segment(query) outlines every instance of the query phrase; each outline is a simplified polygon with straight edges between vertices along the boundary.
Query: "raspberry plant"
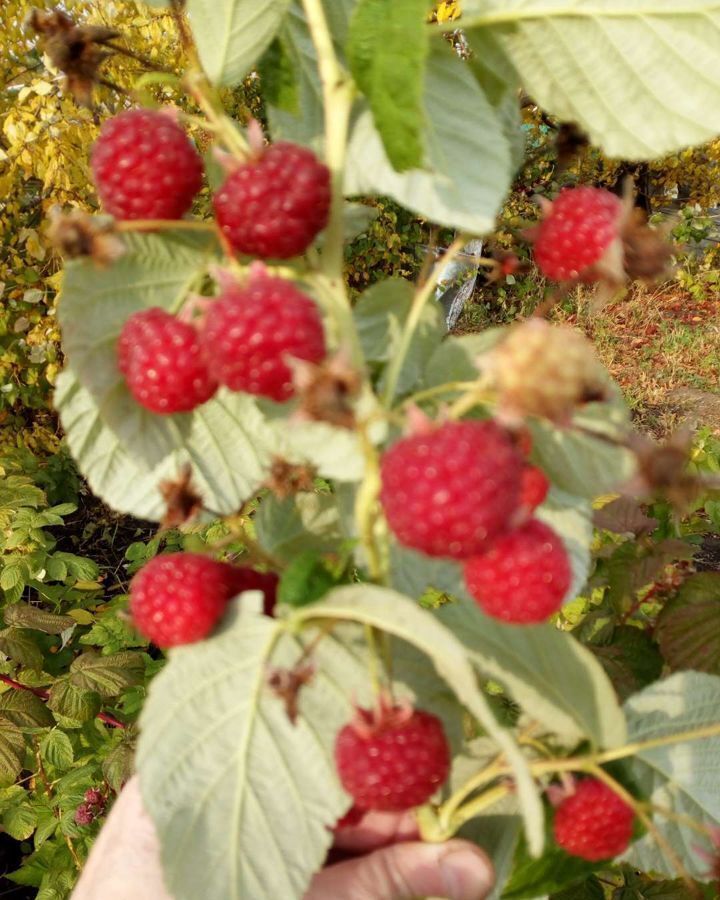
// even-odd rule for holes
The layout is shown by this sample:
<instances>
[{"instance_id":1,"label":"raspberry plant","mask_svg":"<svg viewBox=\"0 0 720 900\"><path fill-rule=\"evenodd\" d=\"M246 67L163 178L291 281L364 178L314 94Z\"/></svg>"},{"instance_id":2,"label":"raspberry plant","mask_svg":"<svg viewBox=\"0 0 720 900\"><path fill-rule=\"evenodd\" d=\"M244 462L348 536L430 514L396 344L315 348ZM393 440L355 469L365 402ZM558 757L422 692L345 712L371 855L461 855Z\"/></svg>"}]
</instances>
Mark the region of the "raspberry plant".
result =
<instances>
[{"instance_id":1,"label":"raspberry plant","mask_svg":"<svg viewBox=\"0 0 720 900\"><path fill-rule=\"evenodd\" d=\"M147 582L135 611L137 625L176 646L153 683L141 719L137 763L145 802L158 830L167 885L174 898L301 898L332 843L332 828L351 808L344 749L335 765L337 735L356 734L360 716L371 734L432 721L438 792L412 794L422 837L433 842L464 833L485 847L497 866L497 896L538 897L580 880L602 856L553 837L552 794L601 783L634 818L636 829L622 859L634 867L678 878L689 892L711 876L697 843L708 853L720 814L718 676L707 671L678 671L620 699L596 656L548 617L582 590L589 575L593 499L612 491L687 488L684 460L669 468L634 436L622 400L583 339L541 320L465 337L446 337L433 298L442 271L472 237L488 234L523 155L518 98L521 87L559 118L575 121L604 151L633 159L656 158L719 132L717 79L711 74L720 34L720 6L699 0L647 0L637 12L616 1L513 4L476 0L463 5L463 41L447 42L426 1L188 0L192 34L180 23L190 68L180 80L159 72L155 80L191 95L215 144L206 159L217 219L175 218L188 203L139 219L117 211L150 179L153 195L160 181L149 116L146 168L132 184L103 169L97 187L123 241L123 254L72 261L66 269L59 312L67 363L54 397L70 448L93 490L118 511L149 519L220 518L245 550L235 562L262 575L278 575L278 604L272 611L259 579L185 584L171 599ZM429 260L417 283L381 280L350 304L343 271L344 245L368 219L345 198L384 195L457 236L436 264ZM572 208L569 260L545 272L572 286L609 246L613 257L593 276L615 291L632 275L658 275L669 253L663 240L617 201L623 235L601 235ZM222 110L216 88L238 84L255 64L266 74L263 84L271 145L265 148L256 123L243 130ZM523 470L530 464L542 470L551 487L539 505L523 501ZM552 212L534 233L539 262L560 255L553 238ZM463 569L485 572L479 605L464 586ZM450 774L438 746L437 721L453 756ZM121 169L123 154L113 150L103 163ZM153 313L152 333L130 327ZM178 328L154 322L163 310ZM428 728L413 733L423 752Z\"/></svg>"}]
</instances>

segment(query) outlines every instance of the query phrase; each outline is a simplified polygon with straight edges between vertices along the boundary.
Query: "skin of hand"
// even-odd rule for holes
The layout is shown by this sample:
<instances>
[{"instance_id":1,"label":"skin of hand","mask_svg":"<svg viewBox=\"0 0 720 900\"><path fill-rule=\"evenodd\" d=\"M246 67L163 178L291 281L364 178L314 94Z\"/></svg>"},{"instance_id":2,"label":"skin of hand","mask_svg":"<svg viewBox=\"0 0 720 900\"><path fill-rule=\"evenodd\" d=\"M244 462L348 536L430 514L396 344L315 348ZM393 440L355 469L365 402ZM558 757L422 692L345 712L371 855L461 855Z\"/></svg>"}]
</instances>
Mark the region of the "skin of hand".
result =
<instances>
[{"instance_id":1,"label":"skin of hand","mask_svg":"<svg viewBox=\"0 0 720 900\"><path fill-rule=\"evenodd\" d=\"M342 830L336 834L335 853L363 854L326 867L314 877L304 900L413 900L420 897L447 898L451 900L485 900L494 883L493 867L480 847L462 840L452 840L442 844L420 843L412 816L368 812L359 824ZM123 789L95 843L70 900L173 900L163 884L158 841L152 821L143 807L137 777L133 777Z\"/></svg>"}]
</instances>

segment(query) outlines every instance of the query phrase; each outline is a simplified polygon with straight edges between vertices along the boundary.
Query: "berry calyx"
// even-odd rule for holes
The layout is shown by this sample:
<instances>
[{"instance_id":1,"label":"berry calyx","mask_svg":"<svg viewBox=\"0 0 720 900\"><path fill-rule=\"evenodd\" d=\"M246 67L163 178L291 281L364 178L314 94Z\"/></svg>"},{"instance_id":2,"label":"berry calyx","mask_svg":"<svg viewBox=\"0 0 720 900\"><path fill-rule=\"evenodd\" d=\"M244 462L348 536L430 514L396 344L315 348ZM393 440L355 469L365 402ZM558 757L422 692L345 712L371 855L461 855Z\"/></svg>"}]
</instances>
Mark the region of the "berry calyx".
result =
<instances>
[{"instance_id":1,"label":"berry calyx","mask_svg":"<svg viewBox=\"0 0 720 900\"><path fill-rule=\"evenodd\" d=\"M518 507L523 461L513 442L505 431L493 421L446 422L438 427L429 427L400 440L384 453L381 462L381 500L389 526L401 543L431 556L465 559L483 552L495 538L505 530Z\"/></svg>"},{"instance_id":2,"label":"berry calyx","mask_svg":"<svg viewBox=\"0 0 720 900\"><path fill-rule=\"evenodd\" d=\"M335 746L335 761L342 785L352 797L357 808L364 810L403 811L424 804L447 778L450 758L449 749L442 724L436 716L423 711L381 702L376 710L357 709L355 718L338 733Z\"/></svg>"},{"instance_id":3,"label":"berry calyx","mask_svg":"<svg viewBox=\"0 0 720 900\"><path fill-rule=\"evenodd\" d=\"M465 563L464 576L468 591L487 615L510 623L525 624L544 622L559 609L570 587L572 576L569 558L561 540L550 527L534 518L519 527L498 538L488 552Z\"/></svg>"},{"instance_id":4,"label":"berry calyx","mask_svg":"<svg viewBox=\"0 0 720 900\"><path fill-rule=\"evenodd\" d=\"M531 513L544 502L549 491L550 483L546 475L539 467L532 465L527 465L522 469L521 482L521 493L520 506L527 513Z\"/></svg>"},{"instance_id":5,"label":"berry calyx","mask_svg":"<svg viewBox=\"0 0 720 900\"><path fill-rule=\"evenodd\" d=\"M587 186L564 189L549 206L549 211L536 230L534 245L534 257L541 272L548 278L559 281L566 281L589 276L584 280L594 280L589 271L593 265L599 262L614 240L618 239L622 225L623 205L619 197L604 189Z\"/></svg>"},{"instance_id":6,"label":"berry calyx","mask_svg":"<svg viewBox=\"0 0 720 900\"><path fill-rule=\"evenodd\" d=\"M166 648L202 640L212 631L224 613L228 602L237 592L235 570L228 564L215 561L201 554L179 552L154 557L134 576L130 588L130 609L135 625L142 634L159 647Z\"/></svg>"},{"instance_id":7,"label":"berry calyx","mask_svg":"<svg viewBox=\"0 0 720 900\"><path fill-rule=\"evenodd\" d=\"M623 853L632 839L634 810L609 787L598 779L586 778L577 783L573 794L562 800L555 812L554 833L557 844L571 854L593 862L609 860Z\"/></svg>"},{"instance_id":8,"label":"berry calyx","mask_svg":"<svg viewBox=\"0 0 720 900\"><path fill-rule=\"evenodd\" d=\"M160 308L151 308L134 313L124 325L117 346L118 365L135 400L143 407L155 413L166 414L191 411L211 398L217 390L217 382L209 372L196 328L191 324L176 318Z\"/></svg>"},{"instance_id":9,"label":"berry calyx","mask_svg":"<svg viewBox=\"0 0 720 900\"><path fill-rule=\"evenodd\" d=\"M324 358L326 350L322 321L316 304L286 280L255 272L244 286L227 284L222 293L209 305L201 335L201 339L212 377L230 389L267 397L278 402L288 400L294 393L292 370L289 362L293 358L316 363Z\"/></svg>"},{"instance_id":10,"label":"berry calyx","mask_svg":"<svg viewBox=\"0 0 720 900\"><path fill-rule=\"evenodd\" d=\"M203 163L183 129L168 114L148 109L136 109L124 112L105 121L91 152L91 164L95 183L105 211L119 219L179 219L187 212L202 185Z\"/></svg>"},{"instance_id":11,"label":"berry calyx","mask_svg":"<svg viewBox=\"0 0 720 900\"><path fill-rule=\"evenodd\" d=\"M327 223L330 203L330 174L328 168L318 160L310 150L288 142L278 142L265 149L257 160L240 165L229 175L213 199L218 224L234 250L240 253L261 258L289 258L303 253Z\"/></svg>"}]
</instances>

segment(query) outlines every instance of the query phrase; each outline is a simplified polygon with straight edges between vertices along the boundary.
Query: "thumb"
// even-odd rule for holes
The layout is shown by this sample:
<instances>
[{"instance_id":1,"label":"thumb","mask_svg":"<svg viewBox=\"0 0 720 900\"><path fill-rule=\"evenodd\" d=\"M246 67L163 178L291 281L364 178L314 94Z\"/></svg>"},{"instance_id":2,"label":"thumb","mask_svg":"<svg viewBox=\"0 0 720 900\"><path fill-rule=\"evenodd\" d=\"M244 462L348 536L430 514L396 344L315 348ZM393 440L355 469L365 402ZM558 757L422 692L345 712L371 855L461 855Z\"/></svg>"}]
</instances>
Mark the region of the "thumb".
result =
<instances>
[{"instance_id":1,"label":"thumb","mask_svg":"<svg viewBox=\"0 0 720 900\"><path fill-rule=\"evenodd\" d=\"M452 840L442 844L430 844L415 842L392 845L361 858L331 866L315 876L305 900L336 900L341 897L345 900L411 900L418 897L441 897L450 900L483 900L491 890L494 880L492 865L483 851L472 843L461 840Z\"/></svg>"}]
</instances>

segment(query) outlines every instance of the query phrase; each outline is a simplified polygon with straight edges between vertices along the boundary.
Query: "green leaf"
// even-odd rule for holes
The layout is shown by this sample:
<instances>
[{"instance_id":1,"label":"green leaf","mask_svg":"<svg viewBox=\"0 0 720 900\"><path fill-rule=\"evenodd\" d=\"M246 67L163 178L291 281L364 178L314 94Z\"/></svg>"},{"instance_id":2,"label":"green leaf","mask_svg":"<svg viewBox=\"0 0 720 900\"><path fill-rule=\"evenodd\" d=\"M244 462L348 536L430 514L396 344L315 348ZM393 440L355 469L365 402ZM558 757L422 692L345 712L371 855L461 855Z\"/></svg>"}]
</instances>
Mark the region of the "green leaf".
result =
<instances>
[{"instance_id":1,"label":"green leaf","mask_svg":"<svg viewBox=\"0 0 720 900\"><path fill-rule=\"evenodd\" d=\"M11 785L21 771L25 755L25 739L22 731L8 720L0 719L0 786Z\"/></svg>"},{"instance_id":2,"label":"green leaf","mask_svg":"<svg viewBox=\"0 0 720 900\"><path fill-rule=\"evenodd\" d=\"M533 860L522 841L518 849L511 879L505 886L501 896L505 900L533 900L583 880L597 867L597 863L591 863L578 857L571 856L549 841L547 849L541 858ZM577 894L577 900L585 900L584 894Z\"/></svg>"},{"instance_id":3,"label":"green leaf","mask_svg":"<svg viewBox=\"0 0 720 900\"><path fill-rule=\"evenodd\" d=\"M354 315L363 351L367 360L376 363L388 363L397 352L403 327L411 309L414 293L413 285L403 279L391 278L372 286L359 297L354 307ZM397 394L405 393L416 385L427 362L442 340L445 331L440 303L429 302L425 305L401 371L396 390ZM385 372L378 382L378 389L382 390L385 383Z\"/></svg>"},{"instance_id":4,"label":"green leaf","mask_svg":"<svg viewBox=\"0 0 720 900\"><path fill-rule=\"evenodd\" d=\"M194 412L189 430L185 434L176 432L177 446L150 471L140 466L132 444L126 445L106 424L98 406L88 391L81 386L71 371L66 369L57 379L55 401L70 449L92 490L116 510L144 519L159 521L167 508L157 487L163 479L174 479L185 463L192 465L194 479L206 505L223 515L236 511L264 480L274 438L254 401L246 395L222 391L211 401Z\"/></svg>"},{"instance_id":5,"label":"green leaf","mask_svg":"<svg viewBox=\"0 0 720 900\"><path fill-rule=\"evenodd\" d=\"M400 173L395 171L388 159L369 110L360 113L354 125L348 150L345 190L348 195L361 194L388 195L411 210L436 223L479 234L493 229L496 215L510 186L512 165L509 147L496 114L470 70L442 39L434 39L428 61L424 89L425 128L423 138L427 150L425 166Z\"/></svg>"},{"instance_id":6,"label":"green leaf","mask_svg":"<svg viewBox=\"0 0 720 900\"><path fill-rule=\"evenodd\" d=\"M36 809L37 815L37 824L34 836L34 845L37 850L49 839L54 835L57 830L59 823L54 811L50 808Z\"/></svg>"},{"instance_id":7,"label":"green leaf","mask_svg":"<svg viewBox=\"0 0 720 900\"><path fill-rule=\"evenodd\" d=\"M655 635L663 656L673 670L692 669L720 675L720 575L706 572L693 575L684 582L677 594L663 609L658 620Z\"/></svg>"},{"instance_id":8,"label":"green leaf","mask_svg":"<svg viewBox=\"0 0 720 900\"><path fill-rule=\"evenodd\" d=\"M27 802L22 802L7 809L2 817L2 825L9 835L18 841L23 841L28 839L32 834L35 829L37 821L37 814L35 809Z\"/></svg>"},{"instance_id":9,"label":"green leaf","mask_svg":"<svg viewBox=\"0 0 720 900\"><path fill-rule=\"evenodd\" d=\"M52 614L38 607L23 603L17 603L6 607L3 614L6 624L41 631L47 634L59 635L77 623L71 617Z\"/></svg>"},{"instance_id":10,"label":"green leaf","mask_svg":"<svg viewBox=\"0 0 720 900\"><path fill-rule=\"evenodd\" d=\"M85 722L95 717L101 708L101 698L98 693L83 689L72 683L68 675L57 679L49 691L48 707L59 715L76 722Z\"/></svg>"},{"instance_id":11,"label":"green leaf","mask_svg":"<svg viewBox=\"0 0 720 900\"><path fill-rule=\"evenodd\" d=\"M629 770L646 796L653 804L709 825L720 824L720 690L720 678L706 673L684 672L656 683L630 698L624 705L628 723L628 741L635 743L676 735L678 742L640 750L628 761ZM680 857L691 875L703 881L707 875L707 862L692 849L703 842L696 831L656 813L653 822ZM649 834L631 846L623 858L636 868L673 877L672 865L658 848ZM683 738L685 733L715 725L718 730L714 736L691 740Z\"/></svg>"},{"instance_id":12,"label":"green leaf","mask_svg":"<svg viewBox=\"0 0 720 900\"><path fill-rule=\"evenodd\" d=\"M118 793L134 772L135 746L124 740L108 754L103 761L102 766L103 775L112 789Z\"/></svg>"},{"instance_id":13,"label":"green leaf","mask_svg":"<svg viewBox=\"0 0 720 900\"><path fill-rule=\"evenodd\" d=\"M70 666L70 681L79 688L96 692L103 698L115 697L131 686L142 683L144 679L145 667L142 654L132 651L125 651L106 656L102 656L92 651L77 657Z\"/></svg>"},{"instance_id":14,"label":"green leaf","mask_svg":"<svg viewBox=\"0 0 720 900\"><path fill-rule=\"evenodd\" d=\"M10 690L0 696L0 717L7 720L21 729L29 729L50 727L55 724L54 718L41 698L29 691L17 690Z\"/></svg>"},{"instance_id":15,"label":"green leaf","mask_svg":"<svg viewBox=\"0 0 720 900\"><path fill-rule=\"evenodd\" d=\"M283 603L296 607L303 606L316 601L323 597L337 582L316 553L312 551L304 551L292 559L282 575L278 589L278 602Z\"/></svg>"},{"instance_id":16,"label":"green leaf","mask_svg":"<svg viewBox=\"0 0 720 900\"><path fill-rule=\"evenodd\" d=\"M480 375L475 360L480 356L490 350L505 333L505 328L491 327L479 333L459 336L446 337L427 362L423 377L424 387L432 387L455 381L476 381Z\"/></svg>"},{"instance_id":17,"label":"green leaf","mask_svg":"<svg viewBox=\"0 0 720 900\"><path fill-rule=\"evenodd\" d=\"M625 721L616 699L612 685L594 656L570 635L561 632L552 625L518 626L505 624L484 615L474 603L466 601L445 605L435 612L436 617L462 641L465 651L484 675L500 682L527 713L564 739L570 741L588 738L601 747L619 747L625 739Z\"/></svg>"},{"instance_id":18,"label":"green leaf","mask_svg":"<svg viewBox=\"0 0 720 900\"><path fill-rule=\"evenodd\" d=\"M7 592L12 590L21 584L24 586L28 573L25 565L19 563L14 565L5 565L0 575L0 588Z\"/></svg>"},{"instance_id":19,"label":"green leaf","mask_svg":"<svg viewBox=\"0 0 720 900\"><path fill-rule=\"evenodd\" d=\"M521 808L530 844L535 854L542 849L542 808L524 758L509 733L499 726L479 687L465 649L453 634L441 624L433 614L423 610L408 598L394 591L370 585L355 585L336 589L323 601L297 611L290 620L299 623L312 619L334 619L355 621L379 628L415 646L431 659L439 675L446 680L458 698L476 718L506 756L514 771Z\"/></svg>"},{"instance_id":20,"label":"green leaf","mask_svg":"<svg viewBox=\"0 0 720 900\"><path fill-rule=\"evenodd\" d=\"M187 8L202 65L211 80L218 85L233 86L239 84L271 42L289 6L290 0L187 0Z\"/></svg>"},{"instance_id":21,"label":"green leaf","mask_svg":"<svg viewBox=\"0 0 720 900\"><path fill-rule=\"evenodd\" d=\"M590 646L589 649L596 655L612 682L621 700L625 700L632 694L640 690L658 679L663 671L663 659L656 644L649 635L639 628L631 626L620 626L615 629L610 643L599 646Z\"/></svg>"},{"instance_id":22,"label":"green leaf","mask_svg":"<svg viewBox=\"0 0 720 900\"><path fill-rule=\"evenodd\" d=\"M303 493L281 501L271 497L264 498L254 519L258 540L265 550L284 561L290 561L299 553L307 550L319 553L336 551L338 542L342 537L337 506L334 496L330 494Z\"/></svg>"},{"instance_id":23,"label":"green leaf","mask_svg":"<svg viewBox=\"0 0 720 900\"><path fill-rule=\"evenodd\" d=\"M368 101L387 156L394 169L399 172L420 167L423 161L423 81L425 65L429 49L429 33L425 20L429 5L427 0L397 0L390 4L382 0L358 0L350 25L347 50L351 72L357 85Z\"/></svg>"},{"instance_id":24,"label":"green leaf","mask_svg":"<svg viewBox=\"0 0 720 900\"><path fill-rule=\"evenodd\" d=\"M43 737L40 742L40 751L45 762L57 769L67 769L72 765L74 758L74 752L72 744L68 736L63 732L57 729L54 729Z\"/></svg>"},{"instance_id":25,"label":"green leaf","mask_svg":"<svg viewBox=\"0 0 720 900\"><path fill-rule=\"evenodd\" d=\"M539 105L564 121L578 123L608 155L626 159L655 159L690 145L704 143L720 132L720 76L714 63L720 38L720 7L705 0L637 0L629 5L625 0L598 0L592 3L564 0L549 4L544 0L525 0L520 9L501 0L467 0L463 5L463 27L488 33L500 45L519 75L524 87ZM476 50L482 56L486 47L481 43Z\"/></svg>"},{"instance_id":26,"label":"green leaf","mask_svg":"<svg viewBox=\"0 0 720 900\"><path fill-rule=\"evenodd\" d=\"M553 487L545 501L536 511L536 517L552 528L562 540L570 561L572 570L572 582L564 599L565 603L572 600L585 586L590 568L590 546L593 534L591 507L588 503Z\"/></svg>"},{"instance_id":27,"label":"green leaf","mask_svg":"<svg viewBox=\"0 0 720 900\"><path fill-rule=\"evenodd\" d=\"M42 671L44 658L42 652L36 642L34 634L28 629L11 627L0 631L0 651L14 661L25 667L38 671Z\"/></svg>"},{"instance_id":28,"label":"green leaf","mask_svg":"<svg viewBox=\"0 0 720 900\"><path fill-rule=\"evenodd\" d=\"M223 629L208 641L171 651L169 663L153 682L143 714L137 761L145 804L159 831L167 888L177 900L195 900L199 897L252 896L256 900L301 897L313 873L320 867L332 839L331 826L347 807L327 748L320 743L315 724L332 718L331 708L316 705L309 720L302 714L293 726L280 699L265 685L267 666L290 667L302 652L296 640L282 633L282 623L242 610L242 597L235 602ZM313 680L303 691L303 699L309 704L317 690Z\"/></svg>"}]
</instances>

